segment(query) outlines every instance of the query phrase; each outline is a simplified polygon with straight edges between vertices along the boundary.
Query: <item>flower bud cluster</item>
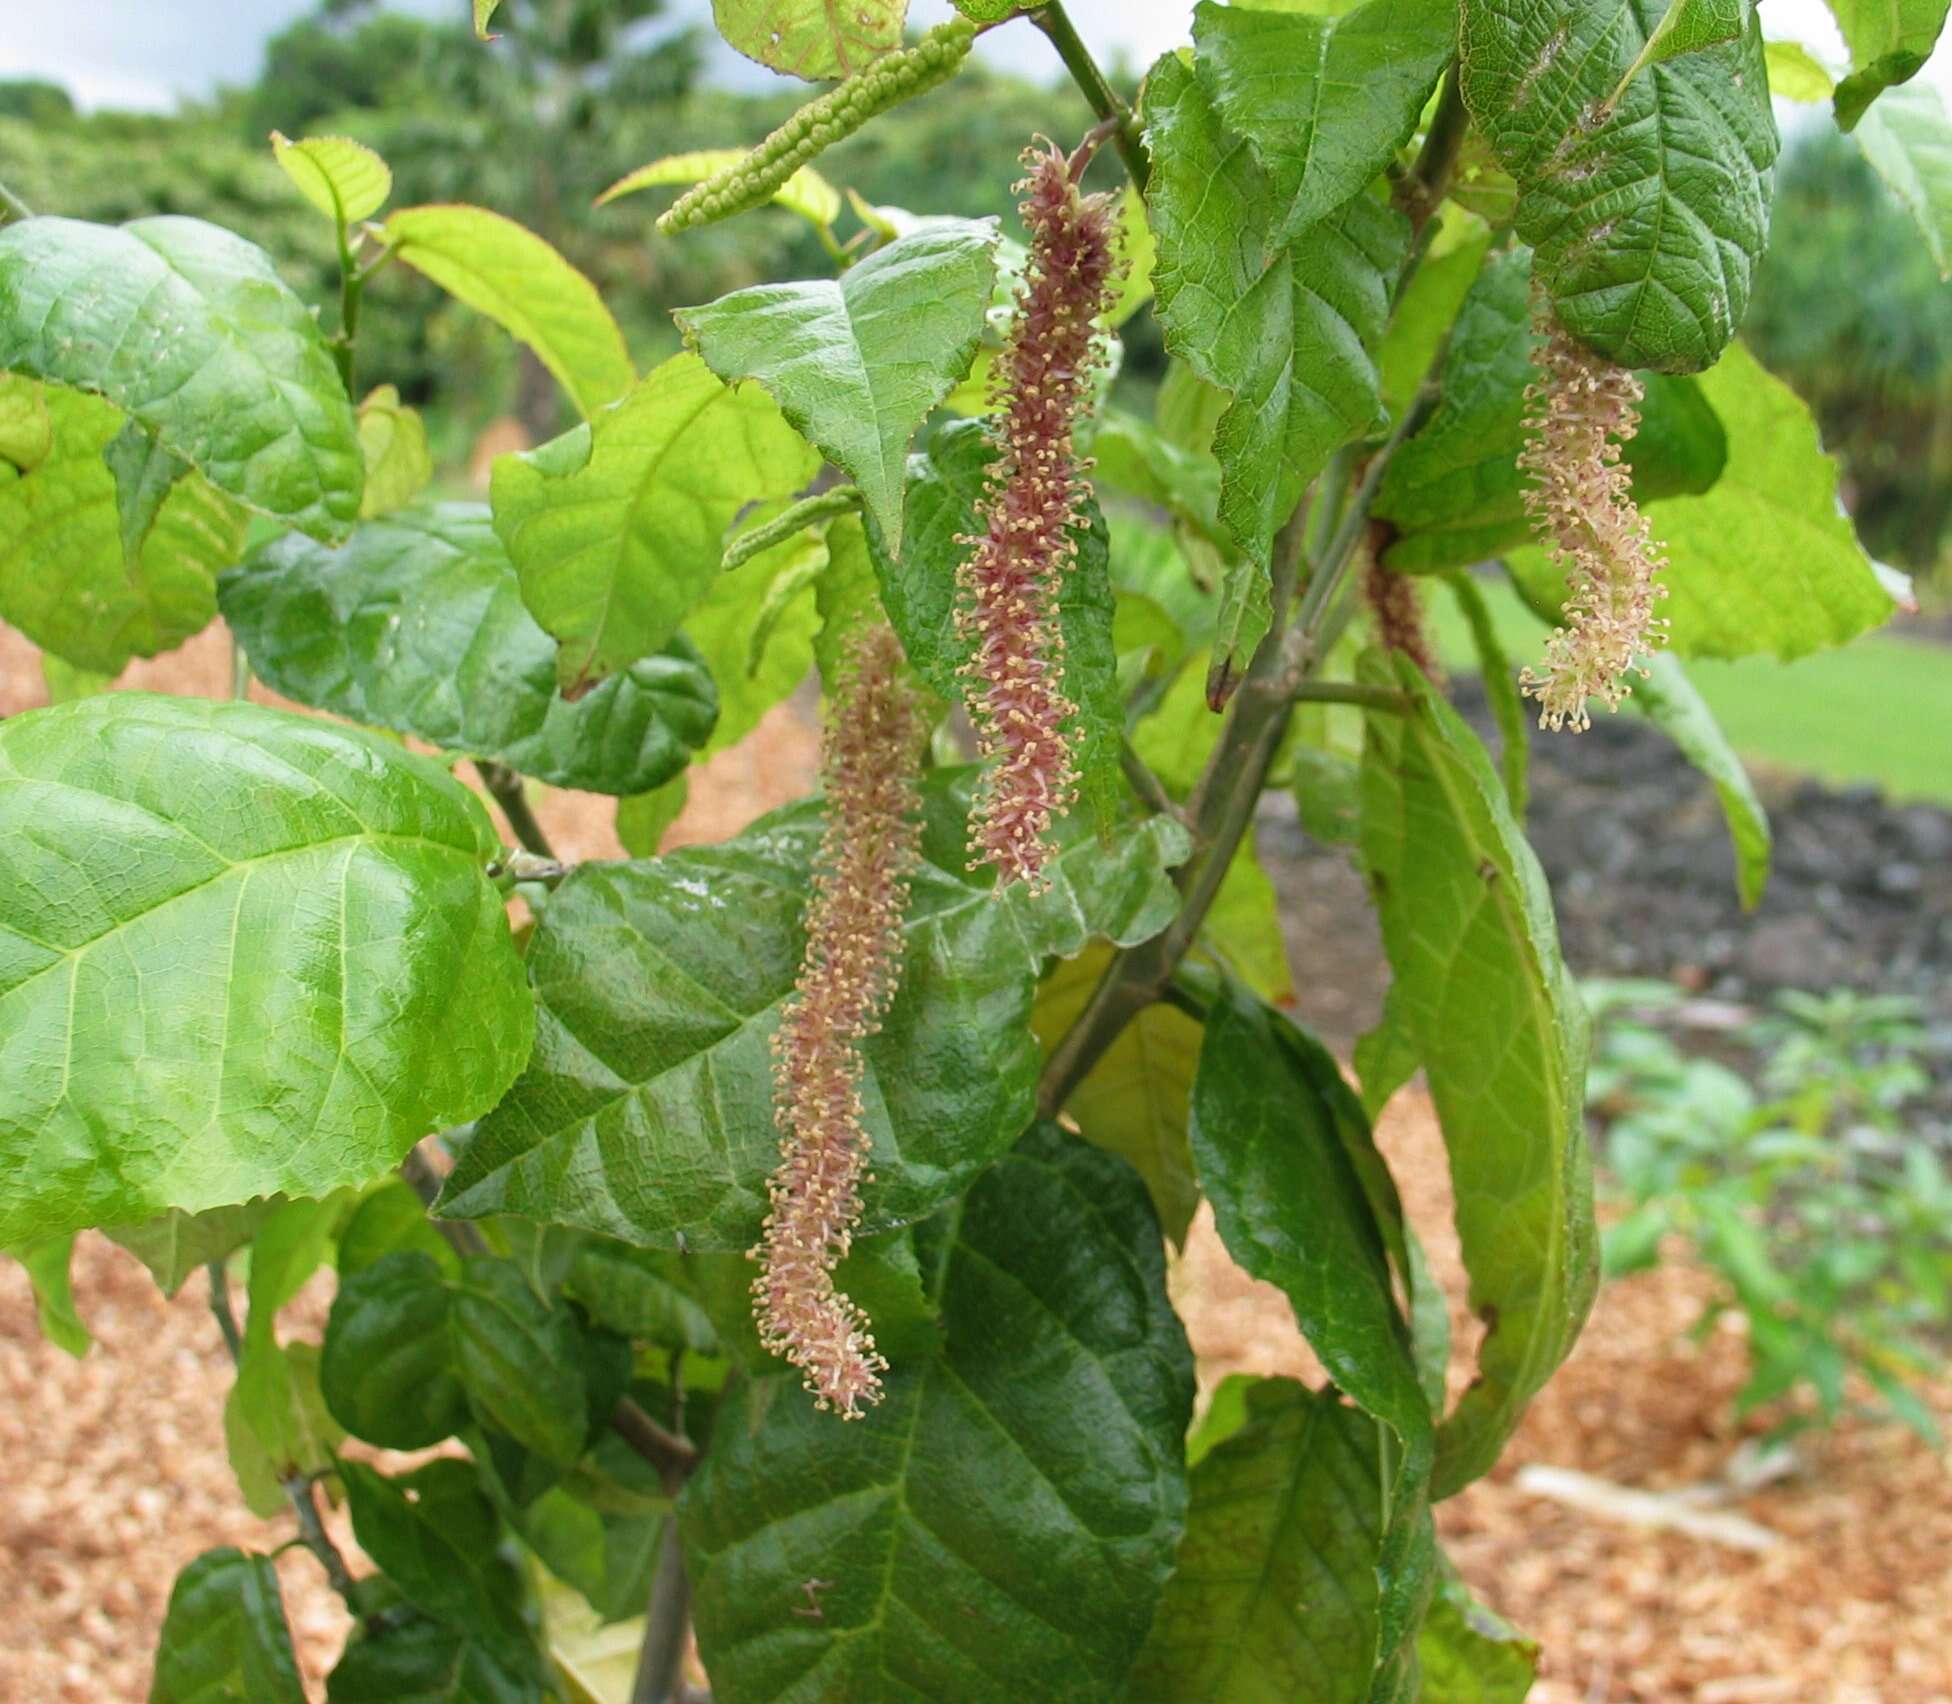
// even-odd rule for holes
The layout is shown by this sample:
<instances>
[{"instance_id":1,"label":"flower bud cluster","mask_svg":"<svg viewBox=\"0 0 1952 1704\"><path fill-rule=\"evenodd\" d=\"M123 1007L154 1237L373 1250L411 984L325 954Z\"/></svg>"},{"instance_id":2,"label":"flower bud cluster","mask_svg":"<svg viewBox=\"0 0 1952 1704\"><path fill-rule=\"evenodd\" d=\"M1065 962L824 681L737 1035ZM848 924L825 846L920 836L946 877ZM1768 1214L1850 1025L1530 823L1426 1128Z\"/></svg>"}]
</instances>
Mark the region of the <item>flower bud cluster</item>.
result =
<instances>
[{"instance_id":1,"label":"flower bud cluster","mask_svg":"<svg viewBox=\"0 0 1952 1704\"><path fill-rule=\"evenodd\" d=\"M1666 562L1632 496L1630 470L1621 462L1622 448L1638 431L1642 381L1580 345L1561 329L1542 300L1535 307L1535 332L1542 340L1533 357L1538 376L1527 390L1526 444L1517 463L1534 477L1523 497L1533 528L1568 581L1562 623L1547 640L1541 668L1521 671L1521 687L1541 703L1540 726L1583 730L1591 724L1586 701L1598 697L1613 711L1631 691L1630 674L1646 675L1643 656L1665 640L1667 623L1654 612L1667 590L1655 578Z\"/></svg>"},{"instance_id":2,"label":"flower bud cluster","mask_svg":"<svg viewBox=\"0 0 1952 1704\"><path fill-rule=\"evenodd\" d=\"M829 146L856 131L872 117L947 80L958 70L974 39L974 25L959 16L929 31L914 47L890 53L806 105L737 162L685 192L657 221L658 231L668 235L726 218L764 204L799 170Z\"/></svg>"},{"instance_id":3,"label":"flower bud cluster","mask_svg":"<svg viewBox=\"0 0 1952 1704\"><path fill-rule=\"evenodd\" d=\"M753 1285L756 1320L764 1346L799 1369L818 1406L853 1419L879 1398L882 1359L861 1310L836 1288L833 1272L850 1248L870 1144L863 1120L861 1042L876 1031L900 979L907 875L919 846L915 781L923 725L913 693L902 677L903 652L893 630L878 621L852 637L823 741L826 822L805 923L807 939L800 974L772 1043L781 1162L769 1183L770 1208L760 1242L749 1254L763 1269Z\"/></svg>"},{"instance_id":4,"label":"flower bud cluster","mask_svg":"<svg viewBox=\"0 0 1952 1704\"><path fill-rule=\"evenodd\" d=\"M1076 711L1063 689L1063 647L1058 607L1063 577L1076 554L1075 526L1085 489L1073 429L1090 392L1098 360L1095 321L1110 305L1117 266L1111 197L1081 195L1066 157L1048 144L1026 151L1021 213L1030 238L1027 268L1007 343L992 377L996 454L977 513L985 530L961 541L971 549L959 569L958 625L968 644L966 700L986 769L973 811L972 835L980 861L1035 890L1047 885L1049 823L1067 808L1075 791L1075 770L1066 724Z\"/></svg>"}]
</instances>

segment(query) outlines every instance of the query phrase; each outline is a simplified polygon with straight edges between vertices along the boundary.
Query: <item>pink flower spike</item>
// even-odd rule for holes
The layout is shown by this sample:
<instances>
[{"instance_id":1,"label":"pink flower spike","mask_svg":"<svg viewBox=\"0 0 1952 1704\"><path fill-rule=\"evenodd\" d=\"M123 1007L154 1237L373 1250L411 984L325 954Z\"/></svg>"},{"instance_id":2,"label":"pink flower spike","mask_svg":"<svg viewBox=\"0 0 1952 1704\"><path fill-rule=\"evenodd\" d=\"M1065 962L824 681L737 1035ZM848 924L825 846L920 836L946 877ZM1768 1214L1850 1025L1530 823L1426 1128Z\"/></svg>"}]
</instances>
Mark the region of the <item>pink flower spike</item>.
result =
<instances>
[{"instance_id":1,"label":"pink flower spike","mask_svg":"<svg viewBox=\"0 0 1952 1704\"><path fill-rule=\"evenodd\" d=\"M763 1345L799 1369L818 1406L852 1420L881 1397L880 1373L886 1370L862 1311L834 1286L834 1269L847 1255L860 1214L859 1193L870 1145L863 1121L861 1041L875 1032L900 980L908 871L920 845L915 780L922 727L913 695L901 676L903 653L893 630L878 622L855 635L830 709L823 748L827 819L806 915L806 945L799 976L772 1043L781 1162L769 1182L770 1209L760 1242L748 1255L763 1267L753 1286L756 1320Z\"/></svg>"}]
</instances>

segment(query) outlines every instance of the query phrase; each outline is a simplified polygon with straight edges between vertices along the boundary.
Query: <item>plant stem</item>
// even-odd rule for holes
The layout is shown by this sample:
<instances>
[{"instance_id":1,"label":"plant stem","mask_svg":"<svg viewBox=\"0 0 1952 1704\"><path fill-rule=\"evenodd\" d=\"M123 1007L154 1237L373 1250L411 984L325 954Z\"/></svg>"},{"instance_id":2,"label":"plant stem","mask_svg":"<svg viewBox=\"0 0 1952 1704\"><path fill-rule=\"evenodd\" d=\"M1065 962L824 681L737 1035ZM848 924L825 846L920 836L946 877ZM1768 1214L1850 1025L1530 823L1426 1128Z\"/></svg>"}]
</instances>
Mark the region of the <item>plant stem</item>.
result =
<instances>
[{"instance_id":1,"label":"plant stem","mask_svg":"<svg viewBox=\"0 0 1952 1704\"><path fill-rule=\"evenodd\" d=\"M1143 760L1128 737L1122 737L1120 752L1121 767L1128 781L1142 800L1157 813L1183 821L1183 813L1158 777Z\"/></svg>"},{"instance_id":2,"label":"plant stem","mask_svg":"<svg viewBox=\"0 0 1952 1704\"><path fill-rule=\"evenodd\" d=\"M420 1199L424 1208L431 1209L440 1192L443 1180L417 1144L400 1163L399 1172ZM468 1221L433 1217L430 1212L429 1221L435 1229L464 1260L488 1254L488 1247L478 1228Z\"/></svg>"},{"instance_id":3,"label":"plant stem","mask_svg":"<svg viewBox=\"0 0 1952 1704\"><path fill-rule=\"evenodd\" d=\"M1024 14L1048 38L1097 117L1113 124L1112 138L1134 186L1143 193L1149 177L1149 163L1130 108L1109 83L1078 34L1060 0L1050 2Z\"/></svg>"},{"instance_id":4,"label":"plant stem","mask_svg":"<svg viewBox=\"0 0 1952 1704\"><path fill-rule=\"evenodd\" d=\"M477 759L476 768L485 786L500 807L521 847L535 856L557 862L556 855L528 802L522 777L508 766L490 759Z\"/></svg>"},{"instance_id":5,"label":"plant stem","mask_svg":"<svg viewBox=\"0 0 1952 1704\"><path fill-rule=\"evenodd\" d=\"M3 182L0 182L0 208L9 217L15 219L27 219L35 217L30 207Z\"/></svg>"},{"instance_id":6,"label":"plant stem","mask_svg":"<svg viewBox=\"0 0 1952 1704\"><path fill-rule=\"evenodd\" d=\"M323 1525L317 1507L312 1481L302 1472L279 1473L278 1479L297 1521L300 1542L318 1559L333 1588L358 1616L357 1582ZM226 1267L222 1260L209 1262L206 1268L210 1292L209 1307L217 1322L234 1367L241 1366L242 1340L231 1302Z\"/></svg>"},{"instance_id":7,"label":"plant stem","mask_svg":"<svg viewBox=\"0 0 1952 1704\"><path fill-rule=\"evenodd\" d=\"M681 1704L684 1695L683 1662L688 1635L690 1590L676 1513L665 1517L639 1659L630 1696L630 1704Z\"/></svg>"},{"instance_id":8,"label":"plant stem","mask_svg":"<svg viewBox=\"0 0 1952 1704\"><path fill-rule=\"evenodd\" d=\"M1331 681L1302 681L1291 694L1296 702L1324 702L1349 704L1399 714L1407 714L1412 702L1404 693L1388 688L1353 682Z\"/></svg>"},{"instance_id":9,"label":"plant stem","mask_svg":"<svg viewBox=\"0 0 1952 1704\"><path fill-rule=\"evenodd\" d=\"M1405 179L1399 185L1395 197L1398 207L1410 218L1413 231L1412 256L1420 255L1422 233L1444 198L1463 141L1470 124L1461 94L1459 69L1454 61L1448 73L1419 156Z\"/></svg>"},{"instance_id":10,"label":"plant stem","mask_svg":"<svg viewBox=\"0 0 1952 1704\"><path fill-rule=\"evenodd\" d=\"M343 220L338 223L338 243L341 272L341 324L332 345L333 356L343 385L350 399L353 395L354 358L359 317L365 277L358 268Z\"/></svg>"}]
</instances>

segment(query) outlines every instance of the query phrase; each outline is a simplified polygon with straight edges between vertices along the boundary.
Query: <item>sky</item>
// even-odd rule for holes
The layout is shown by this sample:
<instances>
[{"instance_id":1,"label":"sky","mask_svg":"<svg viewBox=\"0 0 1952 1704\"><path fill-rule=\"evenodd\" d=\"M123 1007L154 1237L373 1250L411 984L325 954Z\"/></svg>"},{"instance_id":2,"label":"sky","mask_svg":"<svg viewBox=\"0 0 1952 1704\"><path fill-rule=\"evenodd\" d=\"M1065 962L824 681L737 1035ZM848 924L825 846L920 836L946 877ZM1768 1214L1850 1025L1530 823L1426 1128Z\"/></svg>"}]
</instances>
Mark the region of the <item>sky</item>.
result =
<instances>
[{"instance_id":1,"label":"sky","mask_svg":"<svg viewBox=\"0 0 1952 1704\"><path fill-rule=\"evenodd\" d=\"M182 98L208 96L218 85L248 83L256 72L265 40L312 8L312 0L60 0L59 5L0 0L11 16L0 34L0 77L38 76L62 83L83 107L169 108ZM1074 22L1101 62L1141 68L1188 36L1189 0L1066 0ZM1844 62L1843 45L1823 0L1765 0L1764 25L1770 37L1801 40L1835 68ZM1020 23L991 33L978 49L993 64L1042 81L1059 73L1057 59L1039 32ZM745 87L766 87L776 79L723 48L712 69L720 79ZM393 0L394 5L429 16L452 15L458 28L467 28L468 0ZM919 26L935 23L949 14L949 0L912 0L911 20ZM667 12L683 22L709 18L709 0L669 0ZM1952 50L1923 73L1943 90L1952 91Z\"/></svg>"}]
</instances>

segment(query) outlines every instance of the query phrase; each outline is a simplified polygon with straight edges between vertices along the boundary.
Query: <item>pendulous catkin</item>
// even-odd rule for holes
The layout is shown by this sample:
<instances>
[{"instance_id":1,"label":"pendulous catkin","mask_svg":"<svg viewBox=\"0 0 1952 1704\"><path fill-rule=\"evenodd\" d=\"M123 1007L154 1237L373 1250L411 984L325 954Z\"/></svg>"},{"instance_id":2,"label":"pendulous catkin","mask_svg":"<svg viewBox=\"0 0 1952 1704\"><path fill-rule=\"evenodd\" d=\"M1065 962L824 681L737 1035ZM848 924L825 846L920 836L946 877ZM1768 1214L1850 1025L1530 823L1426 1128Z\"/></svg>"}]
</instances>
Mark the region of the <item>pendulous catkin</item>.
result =
<instances>
[{"instance_id":1,"label":"pendulous catkin","mask_svg":"<svg viewBox=\"0 0 1952 1704\"><path fill-rule=\"evenodd\" d=\"M827 816L806 917L806 945L800 973L772 1043L781 1162L769 1182L770 1209L760 1242L749 1253L763 1268L752 1288L761 1341L801 1371L817 1406L853 1419L880 1397L880 1373L886 1370L862 1311L835 1287L834 1270L850 1249L870 1143L863 1123L861 1042L875 1032L900 980L907 876L919 846L916 782L922 723L912 691L902 677L902 648L892 630L878 621L852 637L822 742Z\"/></svg>"},{"instance_id":2,"label":"pendulous catkin","mask_svg":"<svg viewBox=\"0 0 1952 1704\"><path fill-rule=\"evenodd\" d=\"M1583 730L1591 724L1586 701L1598 697L1613 711L1631 691L1630 674L1646 674L1641 658L1665 640L1666 623L1654 610L1667 591L1655 578L1665 563L1631 494L1630 472L1620 457L1638 428L1643 385L1635 375L1586 349L1560 328L1541 297L1534 310L1536 380L1527 388L1526 442L1517 464L1534 477L1523 497L1536 534L1568 578L1562 623L1548 639L1541 668L1521 671L1521 688L1541 703L1540 726Z\"/></svg>"},{"instance_id":3,"label":"pendulous catkin","mask_svg":"<svg viewBox=\"0 0 1952 1704\"><path fill-rule=\"evenodd\" d=\"M1049 827L1075 793L1075 766L1065 724L1076 712L1063 687L1064 660L1059 608L1062 580L1078 548L1072 532L1085 490L1073 430L1092 386L1097 360L1094 321L1108 308L1117 267L1112 199L1081 194L1076 180L1089 156L1084 150L1070 160L1048 143L1025 151L1021 211L1030 239L1027 267L1007 343L993 377L995 457L977 513L984 531L960 541L971 548L959 569L958 625L969 646L965 697L985 768L971 819L977 860L1036 891L1048 885Z\"/></svg>"}]
</instances>

